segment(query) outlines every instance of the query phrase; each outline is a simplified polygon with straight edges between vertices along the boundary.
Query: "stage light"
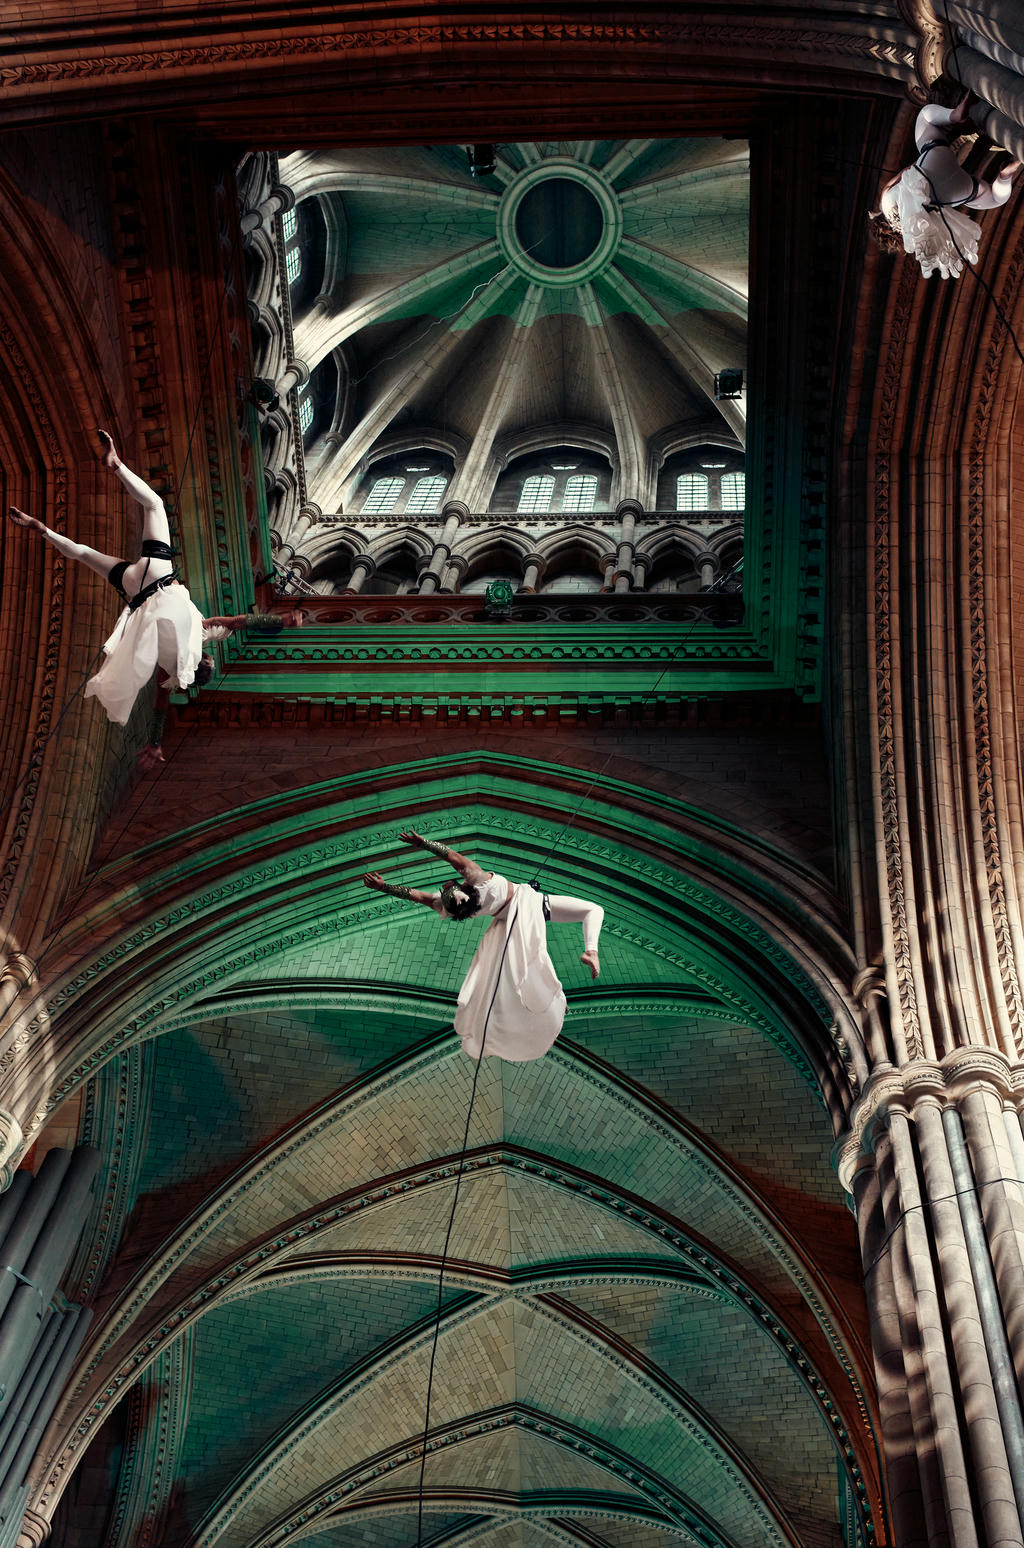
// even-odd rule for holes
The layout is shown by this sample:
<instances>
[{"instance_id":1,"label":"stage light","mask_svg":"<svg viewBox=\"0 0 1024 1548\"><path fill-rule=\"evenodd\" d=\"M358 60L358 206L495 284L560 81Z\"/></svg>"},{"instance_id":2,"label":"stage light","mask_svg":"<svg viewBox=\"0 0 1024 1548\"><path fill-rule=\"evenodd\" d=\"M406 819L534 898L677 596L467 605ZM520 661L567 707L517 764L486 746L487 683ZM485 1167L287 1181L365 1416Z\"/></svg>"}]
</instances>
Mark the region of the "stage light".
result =
<instances>
[{"instance_id":1,"label":"stage light","mask_svg":"<svg viewBox=\"0 0 1024 1548\"><path fill-rule=\"evenodd\" d=\"M716 401L727 399L735 399L740 397L743 391L743 370L736 368L729 368L716 373L714 377L714 397Z\"/></svg>"}]
</instances>

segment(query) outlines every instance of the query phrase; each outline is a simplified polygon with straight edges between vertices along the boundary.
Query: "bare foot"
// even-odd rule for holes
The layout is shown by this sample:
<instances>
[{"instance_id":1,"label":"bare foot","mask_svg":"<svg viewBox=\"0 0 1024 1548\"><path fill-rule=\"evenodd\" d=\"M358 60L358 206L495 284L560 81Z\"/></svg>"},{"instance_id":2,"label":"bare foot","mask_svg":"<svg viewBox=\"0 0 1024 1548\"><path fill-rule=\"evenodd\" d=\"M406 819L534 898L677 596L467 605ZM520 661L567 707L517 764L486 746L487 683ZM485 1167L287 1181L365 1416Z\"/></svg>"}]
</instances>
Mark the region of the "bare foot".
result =
<instances>
[{"instance_id":1,"label":"bare foot","mask_svg":"<svg viewBox=\"0 0 1024 1548\"><path fill-rule=\"evenodd\" d=\"M962 125L969 122L970 107L972 103L972 93L967 91L951 112L950 123L954 125Z\"/></svg>"},{"instance_id":2,"label":"bare foot","mask_svg":"<svg viewBox=\"0 0 1024 1548\"><path fill-rule=\"evenodd\" d=\"M16 525L36 530L41 532L45 531L44 523L13 506L9 508L9 517Z\"/></svg>"},{"instance_id":3,"label":"bare foot","mask_svg":"<svg viewBox=\"0 0 1024 1548\"><path fill-rule=\"evenodd\" d=\"M103 466L115 471L121 464L111 436L105 430L99 430L98 434L102 449L100 456L100 460Z\"/></svg>"},{"instance_id":4,"label":"bare foot","mask_svg":"<svg viewBox=\"0 0 1024 1548\"><path fill-rule=\"evenodd\" d=\"M580 961L591 969L592 979L598 979L600 971L598 953L596 950L587 950L581 956Z\"/></svg>"}]
</instances>

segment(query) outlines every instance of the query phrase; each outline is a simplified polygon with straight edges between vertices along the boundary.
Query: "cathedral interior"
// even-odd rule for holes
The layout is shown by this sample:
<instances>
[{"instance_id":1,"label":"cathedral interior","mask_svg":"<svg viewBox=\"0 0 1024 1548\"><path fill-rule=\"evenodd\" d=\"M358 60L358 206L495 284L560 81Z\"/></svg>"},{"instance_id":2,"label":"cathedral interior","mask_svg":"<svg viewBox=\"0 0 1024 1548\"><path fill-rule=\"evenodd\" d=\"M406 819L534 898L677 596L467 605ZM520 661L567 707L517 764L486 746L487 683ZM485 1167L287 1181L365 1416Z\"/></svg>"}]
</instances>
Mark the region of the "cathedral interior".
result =
<instances>
[{"instance_id":1,"label":"cathedral interior","mask_svg":"<svg viewBox=\"0 0 1024 1548\"><path fill-rule=\"evenodd\" d=\"M868 240L881 186L912 159L918 109L973 96L957 155L975 178L1024 153L1024 23L1017 0L792 0L504 9L202 0L37 0L0 12L0 495L59 534L111 556L138 554L139 509L99 458L101 428L165 503L177 573L204 617L249 615L212 650L211 681L174 690L164 719L147 687L122 727L85 690L121 607L105 579L5 515L0 532L0 1548L1001 1548L1024 1544L1024 809L1016 695L1024 672L1024 555L1013 522L1024 505L1024 192L982 214L978 265L947 281ZM436 889L446 867L401 837L411 827L520 883L604 907L599 978L581 966L578 928L552 922L547 942L568 1002L563 1032L542 1059L467 1058L452 1027L460 985L482 932L366 887L364 873Z\"/></svg>"}]
</instances>

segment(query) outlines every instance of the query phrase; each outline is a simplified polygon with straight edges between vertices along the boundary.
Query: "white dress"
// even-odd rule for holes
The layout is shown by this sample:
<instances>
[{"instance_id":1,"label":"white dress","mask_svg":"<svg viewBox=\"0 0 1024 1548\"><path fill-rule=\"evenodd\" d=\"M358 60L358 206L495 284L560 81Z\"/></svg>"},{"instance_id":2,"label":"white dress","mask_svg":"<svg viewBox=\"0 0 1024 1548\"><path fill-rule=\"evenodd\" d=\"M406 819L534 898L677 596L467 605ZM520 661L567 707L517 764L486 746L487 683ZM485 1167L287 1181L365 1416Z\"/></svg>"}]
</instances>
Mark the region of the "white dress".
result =
<instances>
[{"instance_id":1,"label":"white dress","mask_svg":"<svg viewBox=\"0 0 1024 1548\"><path fill-rule=\"evenodd\" d=\"M880 202L883 215L902 235L905 252L915 255L926 279L936 272L943 278L955 278L961 274L965 260L976 265L981 228L962 211L966 209L992 209L1007 203L1013 186L1003 174L990 182L975 179L963 168L948 142L949 136L959 132L965 126L952 124L952 111L930 103L918 115L914 134L919 155L913 165L904 169L896 184L885 191Z\"/></svg>"},{"instance_id":2,"label":"white dress","mask_svg":"<svg viewBox=\"0 0 1024 1548\"><path fill-rule=\"evenodd\" d=\"M138 694L159 666L174 688L187 688L192 682L201 657L204 636L203 619L184 586L177 582L156 591L134 613L126 606L104 646L105 661L85 688L85 697L95 696L100 700L111 722L126 724Z\"/></svg>"},{"instance_id":3,"label":"white dress","mask_svg":"<svg viewBox=\"0 0 1024 1548\"><path fill-rule=\"evenodd\" d=\"M460 992L454 1023L465 1053L474 1059L491 1054L517 1063L542 1058L561 1032L566 1009L565 995L546 948L546 932L541 895L527 884L515 884L506 907L509 884L505 878L494 873L487 881L476 885L481 901L480 913L492 915L492 921L480 940Z\"/></svg>"}]
</instances>

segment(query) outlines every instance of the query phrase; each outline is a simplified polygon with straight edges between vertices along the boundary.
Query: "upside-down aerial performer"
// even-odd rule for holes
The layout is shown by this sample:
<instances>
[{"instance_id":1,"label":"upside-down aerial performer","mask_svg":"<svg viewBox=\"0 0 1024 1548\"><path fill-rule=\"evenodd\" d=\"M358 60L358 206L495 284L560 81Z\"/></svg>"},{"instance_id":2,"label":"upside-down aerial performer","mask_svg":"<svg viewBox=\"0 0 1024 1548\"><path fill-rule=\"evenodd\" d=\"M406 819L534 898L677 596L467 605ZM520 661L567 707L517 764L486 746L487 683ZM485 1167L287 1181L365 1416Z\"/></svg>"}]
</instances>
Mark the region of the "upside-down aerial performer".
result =
<instances>
[{"instance_id":1,"label":"upside-down aerial performer","mask_svg":"<svg viewBox=\"0 0 1024 1548\"><path fill-rule=\"evenodd\" d=\"M962 166L950 143L959 133L975 131L968 112L969 95L964 97L954 110L930 103L919 112L915 125L916 160L885 183L878 211L872 212L874 234L881 247L890 252L904 251L916 257L926 278L936 271L944 278L959 276L965 260L976 264L981 228L961 211L965 208L983 210L1005 205L1011 191L1011 180L1022 164L1014 159L1006 163L992 182L974 177Z\"/></svg>"},{"instance_id":2,"label":"upside-down aerial performer","mask_svg":"<svg viewBox=\"0 0 1024 1548\"><path fill-rule=\"evenodd\" d=\"M443 844L425 838L411 830L400 835L407 842L426 849L448 862L459 875L435 893L387 882L379 872L365 873L366 886L434 909L442 921L457 921L488 915L492 922L481 938L460 992L454 1023L465 1053L477 1060L488 1054L521 1063L541 1057L549 1050L561 1031L567 1002L546 947L546 922L582 924L584 951L580 959L595 979L599 973L598 942L604 911L599 905L572 897L542 895L529 884L511 882Z\"/></svg>"}]
</instances>

